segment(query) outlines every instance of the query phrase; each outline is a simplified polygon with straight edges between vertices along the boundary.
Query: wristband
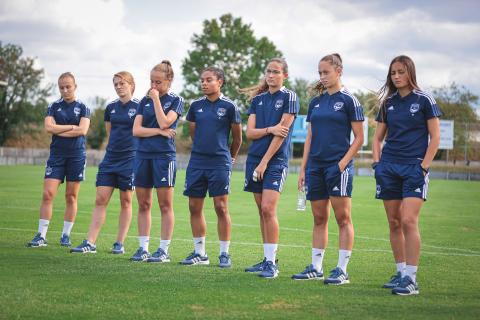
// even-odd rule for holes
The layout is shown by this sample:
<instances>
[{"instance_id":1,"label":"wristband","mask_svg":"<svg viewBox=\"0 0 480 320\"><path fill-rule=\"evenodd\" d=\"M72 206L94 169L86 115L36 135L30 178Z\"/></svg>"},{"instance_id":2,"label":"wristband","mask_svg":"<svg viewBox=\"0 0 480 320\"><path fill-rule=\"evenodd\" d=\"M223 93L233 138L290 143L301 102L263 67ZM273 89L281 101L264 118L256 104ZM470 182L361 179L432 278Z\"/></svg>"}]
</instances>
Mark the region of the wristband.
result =
<instances>
[{"instance_id":1,"label":"wristband","mask_svg":"<svg viewBox=\"0 0 480 320\"><path fill-rule=\"evenodd\" d=\"M266 127L266 134L270 134L268 132L268 127Z\"/></svg>"},{"instance_id":2,"label":"wristband","mask_svg":"<svg viewBox=\"0 0 480 320\"><path fill-rule=\"evenodd\" d=\"M427 174L429 173L429 169L427 168L423 168L425 167L421 166L422 171Z\"/></svg>"}]
</instances>

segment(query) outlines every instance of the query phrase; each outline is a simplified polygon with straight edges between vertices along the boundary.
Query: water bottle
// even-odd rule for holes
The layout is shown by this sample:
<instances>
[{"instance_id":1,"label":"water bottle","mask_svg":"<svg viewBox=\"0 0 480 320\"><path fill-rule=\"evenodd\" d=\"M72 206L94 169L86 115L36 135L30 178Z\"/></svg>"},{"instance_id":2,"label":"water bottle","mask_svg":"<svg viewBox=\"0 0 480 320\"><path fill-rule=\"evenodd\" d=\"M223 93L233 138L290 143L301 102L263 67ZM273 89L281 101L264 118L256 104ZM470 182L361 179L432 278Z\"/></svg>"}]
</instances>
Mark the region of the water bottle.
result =
<instances>
[{"instance_id":1,"label":"water bottle","mask_svg":"<svg viewBox=\"0 0 480 320\"><path fill-rule=\"evenodd\" d=\"M306 209L306 198L305 187L303 187L298 191L297 204L297 211L305 211Z\"/></svg>"}]
</instances>

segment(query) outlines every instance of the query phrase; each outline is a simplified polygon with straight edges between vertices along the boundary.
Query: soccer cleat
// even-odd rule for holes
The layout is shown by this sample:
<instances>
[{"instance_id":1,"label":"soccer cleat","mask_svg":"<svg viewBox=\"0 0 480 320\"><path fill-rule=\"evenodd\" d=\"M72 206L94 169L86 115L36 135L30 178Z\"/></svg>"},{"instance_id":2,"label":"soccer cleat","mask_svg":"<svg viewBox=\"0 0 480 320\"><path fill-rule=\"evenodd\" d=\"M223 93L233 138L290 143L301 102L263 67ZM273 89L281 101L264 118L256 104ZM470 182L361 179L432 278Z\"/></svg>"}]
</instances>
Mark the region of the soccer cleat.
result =
<instances>
[{"instance_id":1,"label":"soccer cleat","mask_svg":"<svg viewBox=\"0 0 480 320\"><path fill-rule=\"evenodd\" d=\"M70 252L71 253L96 253L96 246L91 244L85 239L81 244L76 247L71 249Z\"/></svg>"},{"instance_id":2,"label":"soccer cleat","mask_svg":"<svg viewBox=\"0 0 480 320\"><path fill-rule=\"evenodd\" d=\"M394 275L393 275L389 281L383 285L383 288L392 289L400 284L402 277L400 272L398 272Z\"/></svg>"},{"instance_id":3,"label":"soccer cleat","mask_svg":"<svg viewBox=\"0 0 480 320\"><path fill-rule=\"evenodd\" d=\"M332 270L328 278L324 280L324 284L329 285L327 284L337 285L341 285L350 283L347 273L344 273L342 269L338 267L336 267L336 268Z\"/></svg>"},{"instance_id":4,"label":"soccer cleat","mask_svg":"<svg viewBox=\"0 0 480 320\"><path fill-rule=\"evenodd\" d=\"M152 254L147 260L147 262L161 263L170 262L170 257L163 249L159 248L158 247L157 251Z\"/></svg>"},{"instance_id":5,"label":"soccer cleat","mask_svg":"<svg viewBox=\"0 0 480 320\"><path fill-rule=\"evenodd\" d=\"M263 267L263 270L260 272L258 276L263 278L272 279L277 277L279 273L278 267L271 261L266 261Z\"/></svg>"},{"instance_id":6,"label":"soccer cleat","mask_svg":"<svg viewBox=\"0 0 480 320\"><path fill-rule=\"evenodd\" d=\"M394 287L392 290L392 294L403 295L418 295L419 293L419 288L417 283L413 282L413 280L408 276L404 276L401 280L398 286Z\"/></svg>"},{"instance_id":7,"label":"soccer cleat","mask_svg":"<svg viewBox=\"0 0 480 320\"><path fill-rule=\"evenodd\" d=\"M314 268L313 264L311 264L307 266L303 272L293 275L291 278L295 280L322 280L325 278L324 277L323 273L318 271Z\"/></svg>"},{"instance_id":8,"label":"soccer cleat","mask_svg":"<svg viewBox=\"0 0 480 320\"><path fill-rule=\"evenodd\" d=\"M209 259L207 255L205 253L205 256L201 256L200 254L193 252L188 256L184 259L184 260L180 262L180 264L185 265L190 265L188 266L200 264L203 265L208 265L209 263Z\"/></svg>"},{"instance_id":9,"label":"soccer cleat","mask_svg":"<svg viewBox=\"0 0 480 320\"><path fill-rule=\"evenodd\" d=\"M139 248L136 252L130 259L132 261L137 262L141 262L145 261L150 257L150 253L147 251L143 250L142 246L141 248L140 246Z\"/></svg>"},{"instance_id":10,"label":"soccer cleat","mask_svg":"<svg viewBox=\"0 0 480 320\"><path fill-rule=\"evenodd\" d=\"M245 272L253 273L257 273L263 271L264 266L266 262L266 258L265 257L262 261L249 267L245 268Z\"/></svg>"},{"instance_id":11,"label":"soccer cleat","mask_svg":"<svg viewBox=\"0 0 480 320\"><path fill-rule=\"evenodd\" d=\"M65 234L62 234L60 241L60 244L61 246L70 247L72 244L70 240L70 239L69 235Z\"/></svg>"},{"instance_id":12,"label":"soccer cleat","mask_svg":"<svg viewBox=\"0 0 480 320\"><path fill-rule=\"evenodd\" d=\"M111 252L113 254L124 254L125 251L124 248L123 244L119 242L115 242L113 245Z\"/></svg>"},{"instance_id":13,"label":"soccer cleat","mask_svg":"<svg viewBox=\"0 0 480 320\"><path fill-rule=\"evenodd\" d=\"M47 246L47 240L41 236L41 233L37 233L32 240L28 243L27 242L27 247L31 247L33 248Z\"/></svg>"},{"instance_id":14,"label":"soccer cleat","mask_svg":"<svg viewBox=\"0 0 480 320\"><path fill-rule=\"evenodd\" d=\"M230 255L226 252L222 252L219 257L219 267L224 268L230 268L231 266L231 260Z\"/></svg>"}]
</instances>

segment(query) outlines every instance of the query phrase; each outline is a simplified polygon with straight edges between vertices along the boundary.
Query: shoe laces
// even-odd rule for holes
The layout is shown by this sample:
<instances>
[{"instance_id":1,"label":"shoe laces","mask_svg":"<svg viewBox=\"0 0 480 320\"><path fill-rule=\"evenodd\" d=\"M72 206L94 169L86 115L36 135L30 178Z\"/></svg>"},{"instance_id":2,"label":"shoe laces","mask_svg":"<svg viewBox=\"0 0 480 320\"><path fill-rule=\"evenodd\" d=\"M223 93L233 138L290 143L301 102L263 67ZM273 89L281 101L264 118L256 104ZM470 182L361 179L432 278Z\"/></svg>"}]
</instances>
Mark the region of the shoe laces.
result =
<instances>
[{"instance_id":1,"label":"shoe laces","mask_svg":"<svg viewBox=\"0 0 480 320\"><path fill-rule=\"evenodd\" d=\"M305 274L313 272L317 272L316 271L313 266L314 265L309 264L311 265L306 266L305 270L301 273Z\"/></svg>"},{"instance_id":2,"label":"shoe laces","mask_svg":"<svg viewBox=\"0 0 480 320\"><path fill-rule=\"evenodd\" d=\"M399 287L406 288L409 284L413 283L412 279L408 276L404 276L406 277L401 278L400 282Z\"/></svg>"},{"instance_id":3,"label":"shoe laces","mask_svg":"<svg viewBox=\"0 0 480 320\"><path fill-rule=\"evenodd\" d=\"M219 257L220 263L228 263L229 259L229 257L227 253L224 252L223 251Z\"/></svg>"},{"instance_id":4,"label":"shoe laces","mask_svg":"<svg viewBox=\"0 0 480 320\"><path fill-rule=\"evenodd\" d=\"M336 268L332 270L331 269L331 273L330 278L337 278L344 272L339 268L338 267Z\"/></svg>"}]
</instances>

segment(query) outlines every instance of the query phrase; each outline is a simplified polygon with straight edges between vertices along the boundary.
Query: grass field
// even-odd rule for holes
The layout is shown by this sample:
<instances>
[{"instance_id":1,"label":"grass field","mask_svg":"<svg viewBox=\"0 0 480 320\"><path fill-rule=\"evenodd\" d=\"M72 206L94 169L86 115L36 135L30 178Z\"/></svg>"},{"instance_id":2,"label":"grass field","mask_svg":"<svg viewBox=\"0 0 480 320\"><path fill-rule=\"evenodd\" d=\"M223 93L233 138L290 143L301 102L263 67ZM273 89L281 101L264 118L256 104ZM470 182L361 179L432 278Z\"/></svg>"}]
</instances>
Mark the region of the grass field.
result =
<instances>
[{"instance_id":1,"label":"grass field","mask_svg":"<svg viewBox=\"0 0 480 320\"><path fill-rule=\"evenodd\" d=\"M381 202L373 199L375 187L373 178L356 177L353 198L353 216L356 240L349 270L351 285L330 288L319 281L295 282L289 278L310 263L312 217L310 212L296 212L296 175L289 176L279 207L279 217L281 229L279 254L280 276L274 280L266 280L243 272L243 268L259 261L263 255L258 224L258 217L251 194L243 192L243 173L233 173L230 209L233 224L231 252L234 266L226 270L216 267L218 248L215 217L210 200L205 209L208 224L207 251L211 259L211 266L184 267L178 264L192 249L187 199L181 195L185 171L178 172L175 199L176 226L170 252L173 262L169 264L132 263L128 259L137 248L135 203L133 220L126 245L127 255L115 256L108 253L116 235L119 204L116 192L108 211L107 221L98 239L96 255L72 255L58 243L63 224L63 185L54 206L54 214L47 237L49 246L33 250L24 247L36 232L42 187L43 168L39 166L0 166L0 319L137 319L216 318L245 319L313 318L340 319L480 319L480 182L432 180L429 189L429 198L421 213L422 254L418 277L421 295L408 297L394 296L380 286L393 274L394 266L388 239L388 227ZM94 183L96 168L87 168L87 181L83 183L79 198L79 211L72 235L75 246L85 238L95 197ZM337 229L333 216L330 222L330 242L324 262L326 272L337 265ZM153 208L151 251L155 250L159 242L160 218L158 204Z\"/></svg>"}]
</instances>

